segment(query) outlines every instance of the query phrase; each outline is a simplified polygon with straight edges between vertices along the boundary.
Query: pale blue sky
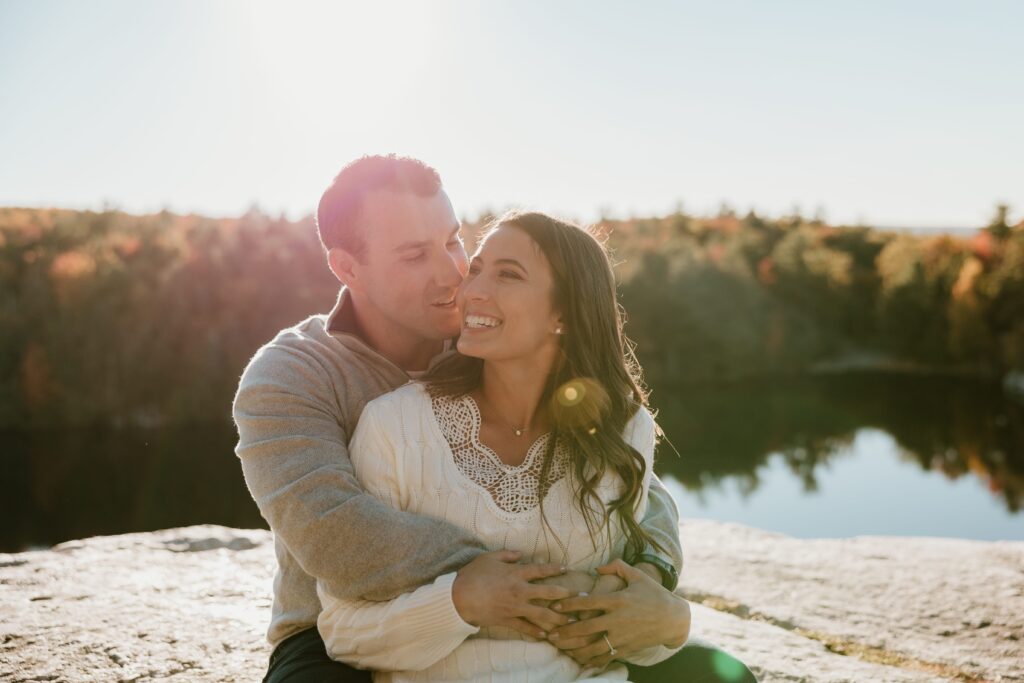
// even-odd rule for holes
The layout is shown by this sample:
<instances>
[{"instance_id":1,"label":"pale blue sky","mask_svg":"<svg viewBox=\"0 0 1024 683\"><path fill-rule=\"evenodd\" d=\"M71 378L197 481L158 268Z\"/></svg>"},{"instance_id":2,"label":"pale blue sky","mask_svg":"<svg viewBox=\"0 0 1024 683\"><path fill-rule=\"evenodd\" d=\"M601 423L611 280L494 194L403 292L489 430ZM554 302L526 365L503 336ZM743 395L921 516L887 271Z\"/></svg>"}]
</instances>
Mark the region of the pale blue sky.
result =
<instances>
[{"instance_id":1,"label":"pale blue sky","mask_svg":"<svg viewBox=\"0 0 1024 683\"><path fill-rule=\"evenodd\" d=\"M0 205L99 207L106 203L132 211L172 210L237 215L253 204L296 217L312 210L324 186L345 162L364 153L395 151L420 157L439 169L460 214L517 203L591 220L604 208L614 215L666 213L680 201L690 213L714 213L722 201L777 216L799 205L807 215L821 207L834 222L943 227L981 225L999 200L1011 203L1017 219L1024 217L1024 1L847 1L602 2L579 0L281 3L228 0L100 0L92 2L0 0Z\"/></svg>"}]
</instances>

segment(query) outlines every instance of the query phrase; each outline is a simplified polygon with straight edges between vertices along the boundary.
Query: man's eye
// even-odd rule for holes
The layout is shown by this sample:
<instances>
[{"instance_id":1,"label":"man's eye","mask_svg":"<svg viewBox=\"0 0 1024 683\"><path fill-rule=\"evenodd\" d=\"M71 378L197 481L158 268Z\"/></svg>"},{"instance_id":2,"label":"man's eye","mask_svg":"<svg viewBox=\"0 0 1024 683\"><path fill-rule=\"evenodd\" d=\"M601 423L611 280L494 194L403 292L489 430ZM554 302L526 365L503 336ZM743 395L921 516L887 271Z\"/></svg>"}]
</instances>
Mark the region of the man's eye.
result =
<instances>
[{"instance_id":1,"label":"man's eye","mask_svg":"<svg viewBox=\"0 0 1024 683\"><path fill-rule=\"evenodd\" d=\"M419 252L417 253L406 257L402 260L409 263L421 261L425 258L425 252Z\"/></svg>"}]
</instances>

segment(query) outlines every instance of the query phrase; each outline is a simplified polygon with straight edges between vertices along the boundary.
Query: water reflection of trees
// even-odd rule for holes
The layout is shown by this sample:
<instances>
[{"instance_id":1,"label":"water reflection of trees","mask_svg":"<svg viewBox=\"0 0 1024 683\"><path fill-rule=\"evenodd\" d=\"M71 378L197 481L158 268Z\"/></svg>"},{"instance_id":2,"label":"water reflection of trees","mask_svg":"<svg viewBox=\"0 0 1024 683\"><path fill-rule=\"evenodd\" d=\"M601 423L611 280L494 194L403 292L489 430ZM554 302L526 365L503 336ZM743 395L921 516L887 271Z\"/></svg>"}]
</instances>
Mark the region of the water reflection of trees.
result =
<instances>
[{"instance_id":1,"label":"water reflection of trees","mask_svg":"<svg viewBox=\"0 0 1024 683\"><path fill-rule=\"evenodd\" d=\"M698 492L727 478L736 480L742 493L749 494L760 486L757 470L774 454L779 454L807 491L816 490L818 468L847 450L858 428L873 427L890 433L909 458L925 470L937 471L952 479L975 475L1014 513L1021 508L1024 489L1024 407L1006 399L998 386L956 379L859 375L734 383L676 388L655 386L651 402L660 410L659 421L681 456L677 457L666 443L660 448L659 471L673 474L688 489Z\"/></svg>"},{"instance_id":2,"label":"water reflection of trees","mask_svg":"<svg viewBox=\"0 0 1024 683\"><path fill-rule=\"evenodd\" d=\"M733 479L746 494L759 488L758 469L777 453L807 490L815 490L820 468L845 454L857 430L870 426L886 431L921 469L943 472L947 477L977 476L1012 512L1021 509L1024 492L1024 406L1005 400L998 387L962 380L856 376L666 387L655 386L651 401L660 410L659 421L682 456L677 458L666 444L660 449L659 472L670 473L693 492ZM5 477L0 513L6 521L0 532L0 552L93 535L139 531L201 523L248 527L265 525L245 487L234 451L235 431L227 424L153 429L102 429L2 433L0 459Z\"/></svg>"},{"instance_id":3,"label":"water reflection of trees","mask_svg":"<svg viewBox=\"0 0 1024 683\"><path fill-rule=\"evenodd\" d=\"M0 507L5 523L0 529L0 553L96 535L134 532L205 523L251 528L265 525L245 487L233 448L237 436L229 425L194 426L156 429L103 429L0 433L5 478Z\"/></svg>"}]
</instances>

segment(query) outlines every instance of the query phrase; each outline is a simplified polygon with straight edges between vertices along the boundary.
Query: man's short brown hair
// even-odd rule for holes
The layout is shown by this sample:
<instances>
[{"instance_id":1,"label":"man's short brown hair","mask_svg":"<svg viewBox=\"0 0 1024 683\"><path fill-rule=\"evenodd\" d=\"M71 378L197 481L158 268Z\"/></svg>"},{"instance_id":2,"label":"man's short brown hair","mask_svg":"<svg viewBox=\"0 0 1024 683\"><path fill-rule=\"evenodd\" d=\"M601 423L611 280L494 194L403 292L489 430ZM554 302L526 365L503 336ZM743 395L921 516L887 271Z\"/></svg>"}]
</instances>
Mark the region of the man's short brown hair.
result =
<instances>
[{"instance_id":1,"label":"man's short brown hair","mask_svg":"<svg viewBox=\"0 0 1024 683\"><path fill-rule=\"evenodd\" d=\"M340 247L357 257L361 257L365 248L365 237L358 225L359 215L365 198L369 193L380 190L412 193L424 197L431 197L441 190L441 180L436 170L416 159L392 155L365 156L346 165L337 175L321 197L317 212L317 228L325 250Z\"/></svg>"}]
</instances>

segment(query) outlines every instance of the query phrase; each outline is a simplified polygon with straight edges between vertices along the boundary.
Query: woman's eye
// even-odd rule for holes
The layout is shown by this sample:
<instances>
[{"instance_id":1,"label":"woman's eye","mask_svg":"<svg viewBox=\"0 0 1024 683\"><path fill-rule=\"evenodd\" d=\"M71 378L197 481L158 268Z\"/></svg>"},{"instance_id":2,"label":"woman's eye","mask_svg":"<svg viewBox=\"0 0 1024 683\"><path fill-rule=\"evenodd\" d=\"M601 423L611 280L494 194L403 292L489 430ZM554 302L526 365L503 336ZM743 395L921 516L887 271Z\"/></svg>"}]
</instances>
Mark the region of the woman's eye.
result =
<instances>
[{"instance_id":1,"label":"woman's eye","mask_svg":"<svg viewBox=\"0 0 1024 683\"><path fill-rule=\"evenodd\" d=\"M405 262L410 263L421 261L425 258L425 252L420 252L415 254L414 254L403 259Z\"/></svg>"},{"instance_id":2,"label":"woman's eye","mask_svg":"<svg viewBox=\"0 0 1024 683\"><path fill-rule=\"evenodd\" d=\"M503 270L498 274L502 277L513 279L522 279L520 275L517 272L508 270Z\"/></svg>"}]
</instances>

